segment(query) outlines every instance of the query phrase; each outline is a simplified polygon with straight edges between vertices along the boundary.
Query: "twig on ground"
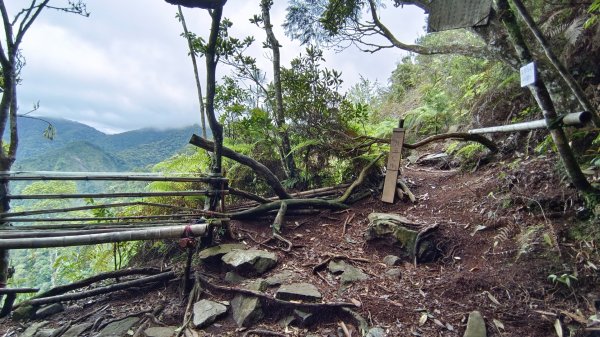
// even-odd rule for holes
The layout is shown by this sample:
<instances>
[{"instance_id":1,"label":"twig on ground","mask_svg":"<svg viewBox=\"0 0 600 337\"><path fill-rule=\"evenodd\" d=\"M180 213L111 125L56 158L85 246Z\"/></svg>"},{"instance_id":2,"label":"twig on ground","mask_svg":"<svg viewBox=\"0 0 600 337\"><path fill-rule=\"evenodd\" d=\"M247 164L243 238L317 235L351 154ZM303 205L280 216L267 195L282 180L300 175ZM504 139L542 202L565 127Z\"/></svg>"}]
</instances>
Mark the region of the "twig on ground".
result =
<instances>
[{"instance_id":1,"label":"twig on ground","mask_svg":"<svg viewBox=\"0 0 600 337\"><path fill-rule=\"evenodd\" d=\"M278 336L285 337L289 335L287 334L268 330L260 329L251 329L253 330L246 331L243 336L244 337L248 337L252 335L253 334L261 336Z\"/></svg>"},{"instance_id":2,"label":"twig on ground","mask_svg":"<svg viewBox=\"0 0 600 337\"><path fill-rule=\"evenodd\" d=\"M355 213L351 213L353 214L347 216L343 224L342 238L345 237L346 233L347 225L352 221L356 214Z\"/></svg>"}]
</instances>

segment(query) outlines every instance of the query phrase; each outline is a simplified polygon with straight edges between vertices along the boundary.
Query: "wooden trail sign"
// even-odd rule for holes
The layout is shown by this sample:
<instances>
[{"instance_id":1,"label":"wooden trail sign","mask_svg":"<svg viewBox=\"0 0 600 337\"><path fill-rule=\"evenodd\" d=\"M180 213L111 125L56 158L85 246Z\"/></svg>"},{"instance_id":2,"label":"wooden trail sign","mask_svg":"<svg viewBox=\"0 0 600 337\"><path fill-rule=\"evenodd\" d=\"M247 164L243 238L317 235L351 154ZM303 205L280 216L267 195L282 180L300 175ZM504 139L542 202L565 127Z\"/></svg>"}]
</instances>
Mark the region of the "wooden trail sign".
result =
<instances>
[{"instance_id":1,"label":"wooden trail sign","mask_svg":"<svg viewBox=\"0 0 600 337\"><path fill-rule=\"evenodd\" d=\"M388 158L386 174L382 196L382 202L393 203L396 193L397 180L401 170L402 149L404 140L405 132L403 128L395 128L392 133L390 151Z\"/></svg>"}]
</instances>

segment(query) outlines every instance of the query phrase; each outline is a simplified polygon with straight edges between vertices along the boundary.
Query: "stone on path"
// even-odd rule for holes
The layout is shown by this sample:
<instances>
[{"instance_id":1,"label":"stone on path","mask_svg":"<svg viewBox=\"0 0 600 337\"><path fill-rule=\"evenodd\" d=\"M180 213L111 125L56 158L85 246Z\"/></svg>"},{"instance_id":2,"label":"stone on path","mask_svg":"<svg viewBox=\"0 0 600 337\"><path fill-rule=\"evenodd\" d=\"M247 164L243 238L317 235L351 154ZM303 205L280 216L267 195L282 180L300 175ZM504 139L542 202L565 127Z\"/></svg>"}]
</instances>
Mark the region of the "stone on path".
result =
<instances>
[{"instance_id":1,"label":"stone on path","mask_svg":"<svg viewBox=\"0 0 600 337\"><path fill-rule=\"evenodd\" d=\"M246 279L234 271L230 271L226 273L224 277L224 281L231 284L239 284L245 281Z\"/></svg>"},{"instance_id":2,"label":"stone on path","mask_svg":"<svg viewBox=\"0 0 600 337\"><path fill-rule=\"evenodd\" d=\"M330 261L328 265L328 269L335 274L341 272L341 276L340 281L343 286L345 286L352 282L361 281L368 279L368 276L361 270L343 261L335 262L337 261Z\"/></svg>"},{"instance_id":3,"label":"stone on path","mask_svg":"<svg viewBox=\"0 0 600 337\"><path fill-rule=\"evenodd\" d=\"M383 262L385 264L388 266L396 266L401 262L401 258L397 256L393 255L388 255L384 257Z\"/></svg>"},{"instance_id":4,"label":"stone on path","mask_svg":"<svg viewBox=\"0 0 600 337\"><path fill-rule=\"evenodd\" d=\"M467 323L467 327L465 333L463 337L487 337L486 331L486 327L484 319L479 311L474 311L469 314L469 317Z\"/></svg>"},{"instance_id":5,"label":"stone on path","mask_svg":"<svg viewBox=\"0 0 600 337\"><path fill-rule=\"evenodd\" d=\"M367 337L385 337L386 335L385 330L379 327L374 327L369 330L366 336Z\"/></svg>"},{"instance_id":6,"label":"stone on path","mask_svg":"<svg viewBox=\"0 0 600 337\"><path fill-rule=\"evenodd\" d=\"M264 313L262 309L261 303L258 297L239 294L237 294L233 299L231 303L232 309L232 315L234 320L239 327L250 327L259 321L264 317ZM263 292L267 288L267 284L265 280L259 279L251 282L242 287L246 289Z\"/></svg>"},{"instance_id":7,"label":"stone on path","mask_svg":"<svg viewBox=\"0 0 600 337\"><path fill-rule=\"evenodd\" d=\"M81 323L83 324L79 324L71 326L61 337L77 337L83 333L85 331L92 327L93 323Z\"/></svg>"},{"instance_id":8,"label":"stone on path","mask_svg":"<svg viewBox=\"0 0 600 337\"><path fill-rule=\"evenodd\" d=\"M278 260L276 254L271 252L260 250L234 250L222 256L221 260L227 265L239 273L257 274L259 275L264 273L275 266Z\"/></svg>"},{"instance_id":9,"label":"stone on path","mask_svg":"<svg viewBox=\"0 0 600 337\"><path fill-rule=\"evenodd\" d=\"M402 273L401 269L397 268L393 268L386 270L384 274L388 278L394 279L401 278L402 274Z\"/></svg>"},{"instance_id":10,"label":"stone on path","mask_svg":"<svg viewBox=\"0 0 600 337\"><path fill-rule=\"evenodd\" d=\"M121 320L110 323L103 328L98 334L94 336L98 337L121 337L127 335L128 331L131 329L139 322L140 318L136 317L129 317Z\"/></svg>"},{"instance_id":11,"label":"stone on path","mask_svg":"<svg viewBox=\"0 0 600 337\"><path fill-rule=\"evenodd\" d=\"M33 337L38 331L39 330L49 323L48 321L42 321L40 322L33 323L19 336L22 337Z\"/></svg>"},{"instance_id":12,"label":"stone on path","mask_svg":"<svg viewBox=\"0 0 600 337\"><path fill-rule=\"evenodd\" d=\"M207 248L202 250L198 255L199 258L206 263L211 263L218 262L222 256L234 250L242 250L246 249L246 245L242 244L223 244Z\"/></svg>"},{"instance_id":13,"label":"stone on path","mask_svg":"<svg viewBox=\"0 0 600 337\"><path fill-rule=\"evenodd\" d=\"M144 334L148 337L171 337L175 335L176 334L175 330L178 328L174 326L167 326L165 327L151 327L144 330Z\"/></svg>"},{"instance_id":14,"label":"stone on path","mask_svg":"<svg viewBox=\"0 0 600 337\"><path fill-rule=\"evenodd\" d=\"M193 325L197 328L201 328L206 326L214 322L218 318L223 315L227 312L227 307L220 303L207 300L204 299L200 301L195 303L193 307Z\"/></svg>"},{"instance_id":15,"label":"stone on path","mask_svg":"<svg viewBox=\"0 0 600 337\"><path fill-rule=\"evenodd\" d=\"M322 296L318 290L314 285L307 283L293 283L295 284L283 285L279 288L275 294L275 297L278 299L290 301L291 300L296 300L312 302L321 300Z\"/></svg>"},{"instance_id":16,"label":"stone on path","mask_svg":"<svg viewBox=\"0 0 600 337\"><path fill-rule=\"evenodd\" d=\"M269 287L277 286L288 282L300 276L296 273L288 270L283 271L275 274L265 279Z\"/></svg>"},{"instance_id":17,"label":"stone on path","mask_svg":"<svg viewBox=\"0 0 600 337\"><path fill-rule=\"evenodd\" d=\"M35 318L38 319L45 318L65 310L63 305L60 303L55 303L43 307L37 310L35 314Z\"/></svg>"}]
</instances>

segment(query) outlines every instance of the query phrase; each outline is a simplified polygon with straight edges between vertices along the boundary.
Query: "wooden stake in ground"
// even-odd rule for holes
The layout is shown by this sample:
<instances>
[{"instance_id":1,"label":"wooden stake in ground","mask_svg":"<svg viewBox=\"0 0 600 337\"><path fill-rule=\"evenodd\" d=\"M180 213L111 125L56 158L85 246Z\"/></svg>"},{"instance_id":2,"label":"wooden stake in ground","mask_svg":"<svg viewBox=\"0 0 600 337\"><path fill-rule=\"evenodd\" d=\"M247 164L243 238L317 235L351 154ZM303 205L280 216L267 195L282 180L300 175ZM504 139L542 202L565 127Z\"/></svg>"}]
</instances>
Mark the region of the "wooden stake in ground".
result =
<instances>
[{"instance_id":1,"label":"wooden stake in ground","mask_svg":"<svg viewBox=\"0 0 600 337\"><path fill-rule=\"evenodd\" d=\"M400 164L402 156L402 150L405 132L403 128L395 128L392 133L390 151L388 158L387 168L383 192L382 195L382 201L389 203L394 203L396 192L396 188L399 172L400 174ZM402 126L403 122L401 119L400 126Z\"/></svg>"}]
</instances>

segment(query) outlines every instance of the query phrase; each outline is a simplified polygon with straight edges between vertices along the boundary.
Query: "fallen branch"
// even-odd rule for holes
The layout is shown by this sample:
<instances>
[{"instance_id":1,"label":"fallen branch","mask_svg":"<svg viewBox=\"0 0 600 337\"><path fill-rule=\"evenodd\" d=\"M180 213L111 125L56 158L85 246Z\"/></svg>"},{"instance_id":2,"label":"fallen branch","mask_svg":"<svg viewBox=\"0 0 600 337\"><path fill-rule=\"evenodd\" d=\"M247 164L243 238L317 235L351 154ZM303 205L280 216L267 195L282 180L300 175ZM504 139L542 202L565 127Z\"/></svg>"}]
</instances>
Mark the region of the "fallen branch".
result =
<instances>
[{"instance_id":1,"label":"fallen branch","mask_svg":"<svg viewBox=\"0 0 600 337\"><path fill-rule=\"evenodd\" d=\"M224 286L214 284L205 276L198 274L200 281L209 288L228 293L237 293L245 295L254 296L262 299L268 302L282 306L301 307L309 309L337 308L352 307L356 307L356 305L352 303L340 302L316 303L302 302L292 302L278 299L261 292L247 289Z\"/></svg>"},{"instance_id":2,"label":"fallen branch","mask_svg":"<svg viewBox=\"0 0 600 337\"><path fill-rule=\"evenodd\" d=\"M349 186L343 194L342 196L341 196L337 199L334 201L341 203L345 203L346 201L350 196L355 188L361 184L362 184L366 176L367 171L385 154L381 154L372 161L365 167L361 171L358 178Z\"/></svg>"},{"instance_id":3,"label":"fallen branch","mask_svg":"<svg viewBox=\"0 0 600 337\"><path fill-rule=\"evenodd\" d=\"M229 187L229 193L230 195L234 195L246 198L257 202L261 204L267 203L271 201L272 200L267 199L255 194L242 190L237 189L232 187Z\"/></svg>"},{"instance_id":4,"label":"fallen branch","mask_svg":"<svg viewBox=\"0 0 600 337\"><path fill-rule=\"evenodd\" d=\"M348 206L336 200L310 199L289 199L284 201L289 209L309 208L330 209L346 209ZM227 214L229 218L236 220L254 217L260 214L266 213L266 212L279 209L281 206L282 200L276 201L261 205L250 209Z\"/></svg>"},{"instance_id":5,"label":"fallen branch","mask_svg":"<svg viewBox=\"0 0 600 337\"><path fill-rule=\"evenodd\" d=\"M244 337L248 337L252 335L252 334L256 335L265 336L275 336L286 337L289 335L287 334L268 330L260 329L251 329L253 330L246 331L243 336Z\"/></svg>"},{"instance_id":6,"label":"fallen branch","mask_svg":"<svg viewBox=\"0 0 600 337\"><path fill-rule=\"evenodd\" d=\"M222 148L222 155L239 163L249 167L257 174L263 178L273 190L280 199L292 199L292 197L281 184L281 183L274 173L268 168L266 166L250 157L238 153L224 146ZM214 151L214 143L194 134L190 139L189 143L210 152Z\"/></svg>"},{"instance_id":7,"label":"fallen branch","mask_svg":"<svg viewBox=\"0 0 600 337\"><path fill-rule=\"evenodd\" d=\"M401 190L406 194L411 202L414 203L416 202L416 197L408 187L406 183L402 180L398 180L398 185L400 185Z\"/></svg>"},{"instance_id":8,"label":"fallen branch","mask_svg":"<svg viewBox=\"0 0 600 337\"><path fill-rule=\"evenodd\" d=\"M103 287L96 288L91 290L77 293L66 294L33 299L20 303L21 306L27 305L36 306L40 305L79 299L100 295L130 288L156 282L163 282L175 278L175 273L171 271L131 281L128 281Z\"/></svg>"},{"instance_id":9,"label":"fallen branch","mask_svg":"<svg viewBox=\"0 0 600 337\"><path fill-rule=\"evenodd\" d=\"M496 153L499 151L497 146L492 141L485 137L481 135L458 132L448 133L434 135L426 138L422 140L412 144L408 143L403 143L403 148L412 149L416 149L423 146L436 141L448 139L455 139L465 141L471 141L479 143L483 145L489 149L491 153ZM354 139L365 139L369 140L369 142L359 147L368 147L376 143L383 144L390 144L390 139L379 138L375 137L365 136L361 136Z\"/></svg>"},{"instance_id":10,"label":"fallen branch","mask_svg":"<svg viewBox=\"0 0 600 337\"><path fill-rule=\"evenodd\" d=\"M109 279L113 279L134 275L155 275L166 271L155 268L138 268L136 269L125 269L103 273L66 285L58 286L38 295L31 299L31 300L59 295L67 292L85 287L97 282ZM17 308L26 302L15 305L15 308Z\"/></svg>"}]
</instances>

